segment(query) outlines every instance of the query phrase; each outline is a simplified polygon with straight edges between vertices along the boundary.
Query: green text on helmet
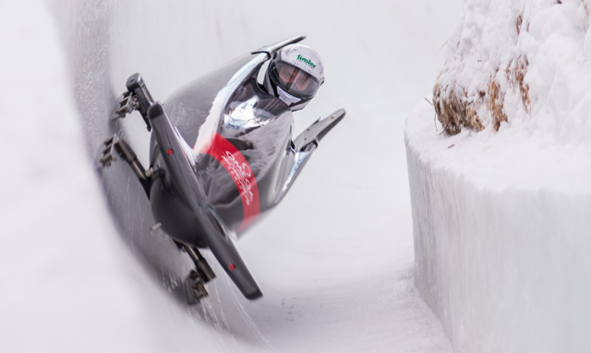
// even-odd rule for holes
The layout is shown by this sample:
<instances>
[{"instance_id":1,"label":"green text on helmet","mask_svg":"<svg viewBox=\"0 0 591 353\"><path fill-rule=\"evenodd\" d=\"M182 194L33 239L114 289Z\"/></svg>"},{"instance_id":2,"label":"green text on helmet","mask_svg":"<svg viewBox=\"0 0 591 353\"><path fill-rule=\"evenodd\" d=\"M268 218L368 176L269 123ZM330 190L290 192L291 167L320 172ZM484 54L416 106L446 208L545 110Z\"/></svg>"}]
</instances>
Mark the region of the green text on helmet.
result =
<instances>
[{"instance_id":1,"label":"green text on helmet","mask_svg":"<svg viewBox=\"0 0 591 353\"><path fill-rule=\"evenodd\" d=\"M306 63L312 67L313 69L317 66L310 60L305 58L300 55L299 56L298 54L297 59Z\"/></svg>"}]
</instances>

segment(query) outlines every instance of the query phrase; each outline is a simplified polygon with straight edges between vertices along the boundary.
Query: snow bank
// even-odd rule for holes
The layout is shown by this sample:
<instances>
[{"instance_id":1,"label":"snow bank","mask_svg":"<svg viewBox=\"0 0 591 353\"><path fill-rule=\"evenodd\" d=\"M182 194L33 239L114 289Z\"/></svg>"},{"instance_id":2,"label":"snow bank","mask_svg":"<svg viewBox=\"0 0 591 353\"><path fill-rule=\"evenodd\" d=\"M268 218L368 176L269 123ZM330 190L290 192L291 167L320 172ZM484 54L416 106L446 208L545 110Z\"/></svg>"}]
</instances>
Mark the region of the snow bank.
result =
<instances>
[{"instance_id":1,"label":"snow bank","mask_svg":"<svg viewBox=\"0 0 591 353\"><path fill-rule=\"evenodd\" d=\"M490 126L495 117L490 107L494 100L500 114L504 115L513 131L525 131L532 135L548 136L563 144L590 144L591 122L588 112L591 107L591 86L587 84L591 78L591 66L587 60L591 53L591 34L587 34L589 25L589 9L586 1L576 0L560 2L551 0L539 1L523 1L498 2L488 1L469 1L465 4L463 17L448 42L446 63L436 83L442 98L457 97L461 105L468 109L474 109L484 126ZM493 83L499 87L496 100L491 99L491 87Z\"/></svg>"},{"instance_id":2,"label":"snow bank","mask_svg":"<svg viewBox=\"0 0 591 353\"><path fill-rule=\"evenodd\" d=\"M422 296L441 319L457 352L586 351L591 350L591 340L586 329L591 323L591 187L591 71L591 34L589 30L589 8L586 1L484 1L467 0L464 5L463 15L447 44L446 62L436 83L434 98L440 121L436 120L433 107L423 102L408 118L405 133L412 203L416 261L416 284Z\"/></svg>"}]
</instances>

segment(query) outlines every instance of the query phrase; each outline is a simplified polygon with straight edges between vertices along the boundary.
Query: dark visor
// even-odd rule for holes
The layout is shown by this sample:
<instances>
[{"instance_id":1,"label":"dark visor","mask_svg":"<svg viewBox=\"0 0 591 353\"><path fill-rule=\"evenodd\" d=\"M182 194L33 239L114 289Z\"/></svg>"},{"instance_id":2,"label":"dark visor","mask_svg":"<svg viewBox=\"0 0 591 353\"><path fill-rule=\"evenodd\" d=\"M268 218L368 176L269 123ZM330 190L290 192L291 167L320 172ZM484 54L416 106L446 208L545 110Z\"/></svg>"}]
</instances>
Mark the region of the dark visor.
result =
<instances>
[{"instance_id":1,"label":"dark visor","mask_svg":"<svg viewBox=\"0 0 591 353\"><path fill-rule=\"evenodd\" d=\"M296 67L281 62L276 64L273 68L274 73L278 81L279 86L288 93L299 98L310 98L315 95L320 85L318 80Z\"/></svg>"}]
</instances>

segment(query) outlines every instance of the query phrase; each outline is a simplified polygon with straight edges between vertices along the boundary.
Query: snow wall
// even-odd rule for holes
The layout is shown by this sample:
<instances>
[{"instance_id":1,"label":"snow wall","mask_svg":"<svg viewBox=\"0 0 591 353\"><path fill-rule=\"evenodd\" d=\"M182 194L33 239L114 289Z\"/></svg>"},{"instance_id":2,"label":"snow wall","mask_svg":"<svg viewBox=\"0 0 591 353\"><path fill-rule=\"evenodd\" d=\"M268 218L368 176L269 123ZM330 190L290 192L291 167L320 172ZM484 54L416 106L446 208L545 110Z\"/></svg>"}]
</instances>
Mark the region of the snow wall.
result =
<instances>
[{"instance_id":1,"label":"snow wall","mask_svg":"<svg viewBox=\"0 0 591 353\"><path fill-rule=\"evenodd\" d=\"M416 108L407 121L405 135L411 192L416 261L416 285L421 295L441 320L456 352L582 352L591 350L591 220L591 32L589 28L589 6L587 1L468 1L464 2L463 14L447 45L446 62L435 85L433 102L441 112L436 120L433 107L425 102Z\"/></svg>"},{"instance_id":2,"label":"snow wall","mask_svg":"<svg viewBox=\"0 0 591 353\"><path fill-rule=\"evenodd\" d=\"M444 57L440 49L458 19L461 2L436 0L414 1L318 1L304 6L268 1L68 1L29 0L0 3L0 38L3 50L1 107L4 136L0 143L6 153L0 201L5 234L0 240L2 290L0 294L1 351L45 351L238 352L373 351L444 352L452 350L440 324L414 289L411 209L403 141L404 119L430 88ZM321 53L326 65L326 82L316 99L297 117L296 130L301 130L314 120L343 106L348 117L328 135L284 201L268 218L239 241L242 255L263 288L265 298L252 302L243 299L213 260L211 264L219 276L209 287L211 295L200 307L188 308L179 288L191 264L160 231L148 231L153 222L146 199L128 168L120 162L99 174L92 165L101 142L115 132L128 138L145 164L148 135L137 113L121 121L109 120L129 75L140 71L156 99L165 101L170 94L185 83L235 57L269 43L302 33L310 37L306 42Z\"/></svg>"}]
</instances>

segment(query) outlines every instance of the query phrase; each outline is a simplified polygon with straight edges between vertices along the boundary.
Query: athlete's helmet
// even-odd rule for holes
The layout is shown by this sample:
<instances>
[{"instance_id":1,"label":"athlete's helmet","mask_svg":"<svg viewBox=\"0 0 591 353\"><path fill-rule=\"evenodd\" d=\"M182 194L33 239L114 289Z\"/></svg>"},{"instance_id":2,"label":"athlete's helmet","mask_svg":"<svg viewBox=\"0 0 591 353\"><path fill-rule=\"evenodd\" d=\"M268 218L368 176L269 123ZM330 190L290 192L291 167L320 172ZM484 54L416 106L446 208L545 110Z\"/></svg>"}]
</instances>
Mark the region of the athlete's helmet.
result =
<instances>
[{"instance_id":1,"label":"athlete's helmet","mask_svg":"<svg viewBox=\"0 0 591 353\"><path fill-rule=\"evenodd\" d=\"M324 82L324 70L322 60L315 50L307 46L299 44L292 44L283 48L274 55L269 64L265 77L264 85L268 92L274 95L287 103L291 110L298 110L303 109L316 94L319 88Z\"/></svg>"}]
</instances>

